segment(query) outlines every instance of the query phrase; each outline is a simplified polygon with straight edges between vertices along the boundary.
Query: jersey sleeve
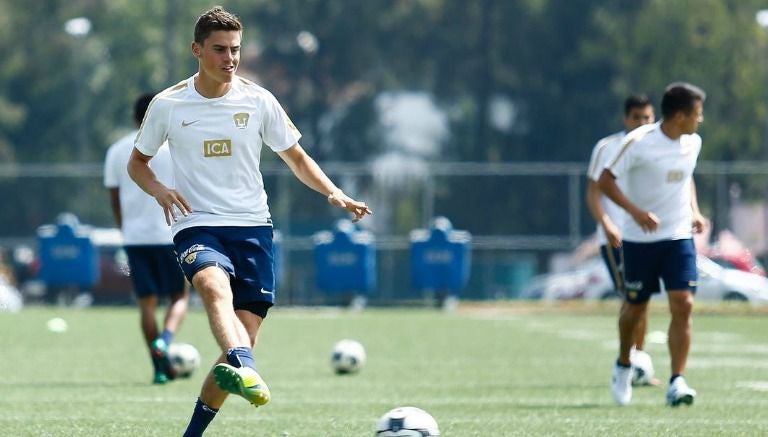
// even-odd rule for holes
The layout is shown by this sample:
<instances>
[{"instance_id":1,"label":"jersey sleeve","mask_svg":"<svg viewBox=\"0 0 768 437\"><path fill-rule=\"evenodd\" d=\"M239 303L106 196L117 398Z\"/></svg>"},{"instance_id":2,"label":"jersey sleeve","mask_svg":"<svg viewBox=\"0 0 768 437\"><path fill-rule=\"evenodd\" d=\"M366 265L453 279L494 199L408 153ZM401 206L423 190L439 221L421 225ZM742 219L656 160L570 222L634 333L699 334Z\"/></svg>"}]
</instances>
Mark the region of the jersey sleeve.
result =
<instances>
[{"instance_id":1,"label":"jersey sleeve","mask_svg":"<svg viewBox=\"0 0 768 437\"><path fill-rule=\"evenodd\" d=\"M622 141L619 146L614 149L613 153L609 153L605 162L604 168L609 170L616 178L623 176L631 166L634 156L633 151L636 149L631 146L636 142L632 137L626 137Z\"/></svg>"},{"instance_id":2,"label":"jersey sleeve","mask_svg":"<svg viewBox=\"0 0 768 437\"><path fill-rule=\"evenodd\" d=\"M147 111L136 138L134 145L142 154L149 156L154 156L160 147L167 139L170 114L170 105L157 97L155 97L150 104Z\"/></svg>"},{"instance_id":3,"label":"jersey sleeve","mask_svg":"<svg viewBox=\"0 0 768 437\"><path fill-rule=\"evenodd\" d=\"M292 122L277 100L271 93L267 93L265 112L264 119L261 132L264 143L274 151L279 152L286 150L296 144L301 137L301 134Z\"/></svg>"},{"instance_id":4,"label":"jersey sleeve","mask_svg":"<svg viewBox=\"0 0 768 437\"><path fill-rule=\"evenodd\" d=\"M601 173L602 173L604 165L603 166L604 149L599 142L594 146L588 166L587 173L587 177L592 180L596 182L598 181Z\"/></svg>"},{"instance_id":5,"label":"jersey sleeve","mask_svg":"<svg viewBox=\"0 0 768 437\"><path fill-rule=\"evenodd\" d=\"M119 188L118 175L116 169L116 158L117 154L116 147L110 147L107 152L105 160L104 169L104 177L103 181L106 188Z\"/></svg>"}]
</instances>

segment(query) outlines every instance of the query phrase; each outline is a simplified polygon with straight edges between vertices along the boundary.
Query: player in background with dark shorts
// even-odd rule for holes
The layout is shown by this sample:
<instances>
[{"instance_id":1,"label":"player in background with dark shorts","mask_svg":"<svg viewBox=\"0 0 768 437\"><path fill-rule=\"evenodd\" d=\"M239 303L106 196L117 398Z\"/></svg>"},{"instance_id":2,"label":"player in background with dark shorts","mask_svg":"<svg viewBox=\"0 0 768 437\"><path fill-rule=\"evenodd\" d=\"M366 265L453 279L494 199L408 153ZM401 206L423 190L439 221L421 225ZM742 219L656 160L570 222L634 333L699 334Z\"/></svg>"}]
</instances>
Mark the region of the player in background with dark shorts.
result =
<instances>
[{"instance_id":1,"label":"player in background with dark shorts","mask_svg":"<svg viewBox=\"0 0 768 437\"><path fill-rule=\"evenodd\" d=\"M671 376L666 398L668 405L692 404L697 392L688 386L684 376L692 335L692 311L697 282L696 252L693 241L693 232L701 232L708 222L699 211L693 174L702 144L701 138L696 132L703 119L703 106L706 95L702 90L688 83L678 82L668 86L661 101L662 121L640 127L627 135L599 179L599 185L604 194L625 210L632 219L625 221L623 241L625 268L625 298L629 305L619 318L620 350L613 372L612 393L615 401L620 405L628 405L632 396L630 351L635 338L636 327L645 314L652 294L660 292L662 279L667 293L671 316L668 334L668 344L671 360ZM623 180L623 189L617 185L616 179Z\"/></svg>"},{"instance_id":2,"label":"player in background with dark shorts","mask_svg":"<svg viewBox=\"0 0 768 437\"><path fill-rule=\"evenodd\" d=\"M601 254L618 296L624 296L623 253L621 249L622 237L622 228L626 215L624 210L603 195L598 186L598 181L607 163L607 159L615 154L617 149L621 146L622 140L627 133L641 126L655 122L655 116L652 102L644 95L629 95L624 102L624 111L623 122L625 129L599 140L592 151L587 174L588 179L586 197L589 210L597 224L596 232ZM647 327L647 312L638 322L634 345L631 354L632 362L637 354L646 354L645 361L651 363L651 358L644 350L645 338ZM645 384L654 385L659 384L656 379L644 381ZM620 312L625 311L628 304L624 299ZM617 184L621 187L621 181L617 179Z\"/></svg>"},{"instance_id":3,"label":"player in background with dark shorts","mask_svg":"<svg viewBox=\"0 0 768 437\"><path fill-rule=\"evenodd\" d=\"M126 168L138 130L134 130L110 146L107 152L104 169L104 185L109 189L111 206L116 224L121 228L129 264L131 277L140 312L140 322L145 341L149 349L154 369L154 383L162 384L175 377L167 357L168 348L187 313L188 298L184 276L176 260L171 232L155 200L137 186L130 178ZM162 146L152 164L156 174L165 183L173 187L173 177L171 159L167 145ZM143 94L135 101L133 115L135 126L139 126L154 94ZM160 298L169 298L161 332L156 321L156 312Z\"/></svg>"}]
</instances>

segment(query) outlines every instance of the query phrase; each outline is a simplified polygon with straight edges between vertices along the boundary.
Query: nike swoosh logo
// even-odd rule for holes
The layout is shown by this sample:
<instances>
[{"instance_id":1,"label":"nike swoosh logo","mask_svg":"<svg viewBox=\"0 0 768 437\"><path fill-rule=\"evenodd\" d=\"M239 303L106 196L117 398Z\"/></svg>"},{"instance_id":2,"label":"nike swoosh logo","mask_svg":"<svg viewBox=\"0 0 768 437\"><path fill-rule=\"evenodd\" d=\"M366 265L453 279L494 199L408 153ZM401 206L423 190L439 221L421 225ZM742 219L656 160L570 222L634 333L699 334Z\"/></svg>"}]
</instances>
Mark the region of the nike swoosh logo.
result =
<instances>
[{"instance_id":1,"label":"nike swoosh logo","mask_svg":"<svg viewBox=\"0 0 768 437\"><path fill-rule=\"evenodd\" d=\"M274 294L270 291L268 291L262 288L261 291L262 294L271 294L269 295Z\"/></svg>"},{"instance_id":2,"label":"nike swoosh logo","mask_svg":"<svg viewBox=\"0 0 768 437\"><path fill-rule=\"evenodd\" d=\"M181 125L182 127L186 127L190 125L194 124L200 121L201 120L195 120L190 122L182 121Z\"/></svg>"}]
</instances>

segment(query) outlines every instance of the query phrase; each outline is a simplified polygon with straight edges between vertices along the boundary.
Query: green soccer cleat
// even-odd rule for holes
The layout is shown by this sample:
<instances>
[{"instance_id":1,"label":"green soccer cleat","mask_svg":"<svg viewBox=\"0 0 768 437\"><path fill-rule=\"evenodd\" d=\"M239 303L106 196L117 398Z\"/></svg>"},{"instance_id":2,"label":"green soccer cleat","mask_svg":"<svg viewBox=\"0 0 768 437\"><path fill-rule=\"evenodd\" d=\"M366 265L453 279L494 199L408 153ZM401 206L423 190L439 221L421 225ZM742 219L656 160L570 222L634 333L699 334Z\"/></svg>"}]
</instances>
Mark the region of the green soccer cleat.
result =
<instances>
[{"instance_id":1,"label":"green soccer cleat","mask_svg":"<svg viewBox=\"0 0 768 437\"><path fill-rule=\"evenodd\" d=\"M171 364L168 353L168 346L162 338L156 338L151 345L151 351L153 359L158 363L158 371L156 371L154 381L155 384L163 384L176 378L176 373ZM162 374L165 379L164 381L160 382L163 378L158 375Z\"/></svg>"},{"instance_id":2,"label":"green soccer cleat","mask_svg":"<svg viewBox=\"0 0 768 437\"><path fill-rule=\"evenodd\" d=\"M270 392L266 384L257 372L253 369L249 367L243 367L237 368L225 363L219 363L214 367L213 372L215 381L220 388L227 392L241 396L257 407L267 404L270 400Z\"/></svg>"},{"instance_id":3,"label":"green soccer cleat","mask_svg":"<svg viewBox=\"0 0 768 437\"><path fill-rule=\"evenodd\" d=\"M153 384L160 385L165 384L169 382L169 379L164 372L160 371L156 371L153 380Z\"/></svg>"}]
</instances>

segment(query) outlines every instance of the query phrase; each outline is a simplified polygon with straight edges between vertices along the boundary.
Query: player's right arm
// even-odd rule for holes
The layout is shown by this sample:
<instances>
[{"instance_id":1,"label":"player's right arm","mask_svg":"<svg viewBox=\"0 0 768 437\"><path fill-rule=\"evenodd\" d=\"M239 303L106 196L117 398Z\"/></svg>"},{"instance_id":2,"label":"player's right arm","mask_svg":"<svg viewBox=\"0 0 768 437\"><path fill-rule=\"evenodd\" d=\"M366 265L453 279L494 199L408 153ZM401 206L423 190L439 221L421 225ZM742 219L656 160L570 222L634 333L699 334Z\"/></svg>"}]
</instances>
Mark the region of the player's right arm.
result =
<instances>
[{"instance_id":1,"label":"player's right arm","mask_svg":"<svg viewBox=\"0 0 768 437\"><path fill-rule=\"evenodd\" d=\"M609 244L613 247L618 248L621 246L621 233L608 214L604 210L602 202L602 194L597 183L600 175L599 171L602 167L602 159L605 152L605 146L599 143L594 147L588 168L586 197L588 209L595 220L603 229Z\"/></svg>"},{"instance_id":2,"label":"player's right arm","mask_svg":"<svg viewBox=\"0 0 768 437\"><path fill-rule=\"evenodd\" d=\"M602 194L598 185L593 179L589 178L587 184L587 189L586 196L588 208L595 221L602 227L605 232L607 240L612 247L619 248L621 245L621 233L604 209L602 205L601 198Z\"/></svg>"},{"instance_id":3,"label":"player's right arm","mask_svg":"<svg viewBox=\"0 0 768 437\"><path fill-rule=\"evenodd\" d=\"M169 225L178 219L175 208L178 208L182 215L187 216L192 209L188 202L178 192L167 187L159 181L156 175L149 165L149 162L152 156L143 154L135 146L128 163L128 173L140 188L153 197L163 209L167 224Z\"/></svg>"},{"instance_id":4,"label":"player's right arm","mask_svg":"<svg viewBox=\"0 0 768 437\"><path fill-rule=\"evenodd\" d=\"M598 182L601 191L610 199L625 210L645 232L650 233L655 232L661 220L652 212L643 210L637 207L634 203L629 200L616 183L616 178L609 168L605 168L602 173Z\"/></svg>"},{"instance_id":5,"label":"player's right arm","mask_svg":"<svg viewBox=\"0 0 768 437\"><path fill-rule=\"evenodd\" d=\"M134 143L134 147L128 162L127 169L130 176L141 189L154 198L163 209L165 218L168 225L177 220L176 207L182 215L187 216L192 210L188 202L178 192L165 186L150 167L149 162L168 137L168 122L170 110L169 104L161 99L159 94L153 99L148 108Z\"/></svg>"}]
</instances>

